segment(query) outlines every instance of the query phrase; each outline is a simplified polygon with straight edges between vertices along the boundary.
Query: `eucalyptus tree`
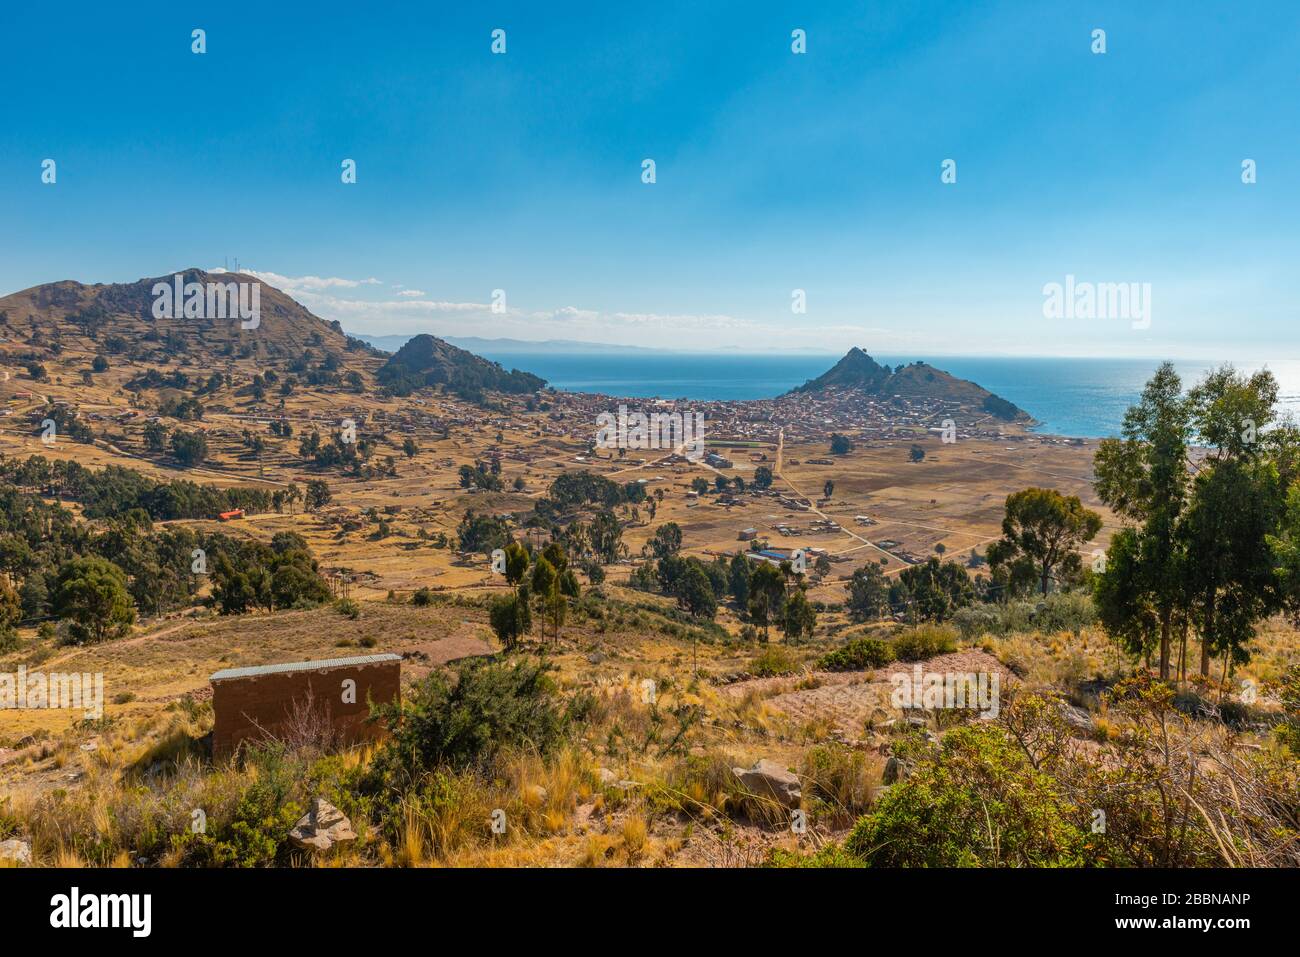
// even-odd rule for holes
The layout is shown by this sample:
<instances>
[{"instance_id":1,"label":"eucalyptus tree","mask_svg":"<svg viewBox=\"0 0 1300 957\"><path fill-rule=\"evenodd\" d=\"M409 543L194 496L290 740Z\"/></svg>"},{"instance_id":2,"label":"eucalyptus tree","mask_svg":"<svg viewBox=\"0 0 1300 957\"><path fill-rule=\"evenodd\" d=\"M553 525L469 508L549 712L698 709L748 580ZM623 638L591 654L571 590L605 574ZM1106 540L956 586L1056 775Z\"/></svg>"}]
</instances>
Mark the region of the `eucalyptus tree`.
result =
<instances>
[{"instance_id":1,"label":"eucalyptus tree","mask_svg":"<svg viewBox=\"0 0 1300 957\"><path fill-rule=\"evenodd\" d=\"M1194 437L1206 451L1193 479L1190 504L1181 525L1181 539L1187 551L1185 582L1189 598L1189 615L1202 640L1200 674L1208 676L1212 656L1222 656L1225 679L1230 666L1249 659L1248 645L1258 621L1282 608L1284 596L1275 573L1276 557L1269 538L1277 533L1285 508L1285 491L1278 465L1278 436L1269 436L1279 389L1272 373L1266 370L1247 376L1226 365L1212 372L1187 395Z\"/></svg>"},{"instance_id":2,"label":"eucalyptus tree","mask_svg":"<svg viewBox=\"0 0 1300 957\"><path fill-rule=\"evenodd\" d=\"M1146 385L1137 404L1126 410L1120 438L1103 440L1094 458L1095 486L1098 497L1129 525L1112 539L1101 576L1096 582L1095 597L1103 625L1130 653L1148 655L1158 641L1160 678L1169 678L1172 631L1186 619L1186 544L1178 529L1186 507L1190 481L1187 463L1192 407L1182 393L1182 382L1170 362L1163 363Z\"/></svg>"}]
</instances>

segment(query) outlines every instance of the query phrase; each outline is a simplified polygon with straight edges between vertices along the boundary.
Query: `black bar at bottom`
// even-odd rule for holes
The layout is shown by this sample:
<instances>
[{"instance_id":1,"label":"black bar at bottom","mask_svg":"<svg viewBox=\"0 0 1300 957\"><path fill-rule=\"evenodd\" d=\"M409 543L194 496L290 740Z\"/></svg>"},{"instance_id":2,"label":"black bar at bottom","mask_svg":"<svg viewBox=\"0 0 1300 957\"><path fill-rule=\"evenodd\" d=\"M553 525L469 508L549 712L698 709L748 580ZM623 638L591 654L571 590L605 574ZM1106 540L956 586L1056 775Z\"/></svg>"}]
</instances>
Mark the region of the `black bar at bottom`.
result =
<instances>
[{"instance_id":1,"label":"black bar at bottom","mask_svg":"<svg viewBox=\"0 0 1300 957\"><path fill-rule=\"evenodd\" d=\"M1108 931L1118 936L1172 935L1180 941L1194 935L1229 946L1234 935L1289 926L1282 909L1293 908L1296 875L1290 871L1193 870L1055 871L1005 870L391 870L90 870L0 869L0 898L6 945L30 938L93 937L125 945L266 942L384 947L406 934L461 935L493 944L506 940L559 943L570 934L589 942L622 940L637 927L651 940L689 928L698 933L788 932L804 943L810 932L832 939L867 931L866 924L916 933L1049 933L1055 936ZM118 926L84 927L91 922Z\"/></svg>"}]
</instances>

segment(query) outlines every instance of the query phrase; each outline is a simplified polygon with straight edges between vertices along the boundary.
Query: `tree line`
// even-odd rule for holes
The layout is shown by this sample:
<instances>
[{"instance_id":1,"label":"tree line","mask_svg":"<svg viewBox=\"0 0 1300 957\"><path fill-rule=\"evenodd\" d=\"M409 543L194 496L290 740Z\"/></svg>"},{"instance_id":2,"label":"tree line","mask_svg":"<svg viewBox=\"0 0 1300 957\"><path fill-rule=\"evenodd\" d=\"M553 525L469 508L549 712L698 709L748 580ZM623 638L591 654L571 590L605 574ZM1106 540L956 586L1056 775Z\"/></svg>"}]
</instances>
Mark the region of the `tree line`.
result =
<instances>
[{"instance_id":1,"label":"tree line","mask_svg":"<svg viewBox=\"0 0 1300 957\"><path fill-rule=\"evenodd\" d=\"M54 616L64 623L67 641L98 641L124 634L138 615L156 615L192 604L206 580L212 582L212 602L220 613L302 606L328 600L329 591L303 538L293 533L279 533L269 545L220 533L202 534L185 527L154 528L155 515L143 505L178 501L151 497L148 492L164 485L181 485L181 492L199 488L191 483L157 483L132 471L113 467L95 473L74 463L0 462L0 649L16 644L16 624ZM82 522L67 508L42 498L54 473L70 481L66 487L86 495L83 514L97 521ZM15 484L16 475L28 485Z\"/></svg>"}]
</instances>

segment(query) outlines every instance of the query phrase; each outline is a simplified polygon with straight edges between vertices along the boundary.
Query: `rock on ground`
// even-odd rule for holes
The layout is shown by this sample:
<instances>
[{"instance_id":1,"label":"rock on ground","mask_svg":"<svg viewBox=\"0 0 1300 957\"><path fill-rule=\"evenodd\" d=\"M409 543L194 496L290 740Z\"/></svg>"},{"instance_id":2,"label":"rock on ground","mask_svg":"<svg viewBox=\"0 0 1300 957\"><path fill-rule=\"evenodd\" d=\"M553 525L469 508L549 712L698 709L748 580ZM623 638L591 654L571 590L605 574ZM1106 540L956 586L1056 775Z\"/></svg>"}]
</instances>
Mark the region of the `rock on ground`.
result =
<instances>
[{"instance_id":1,"label":"rock on ground","mask_svg":"<svg viewBox=\"0 0 1300 957\"><path fill-rule=\"evenodd\" d=\"M884 768L882 778L882 783L887 786L895 783L905 776L906 772L903 765L896 756L890 756L887 761Z\"/></svg>"},{"instance_id":2,"label":"rock on ground","mask_svg":"<svg viewBox=\"0 0 1300 957\"><path fill-rule=\"evenodd\" d=\"M759 797L772 799L789 808L797 807L801 800L801 786L797 776L782 766L767 759L760 759L751 769L733 768L733 772L747 791Z\"/></svg>"},{"instance_id":3,"label":"rock on ground","mask_svg":"<svg viewBox=\"0 0 1300 957\"><path fill-rule=\"evenodd\" d=\"M9 861L21 865L31 865L31 846L26 842L15 839L0 842L0 861Z\"/></svg>"},{"instance_id":4,"label":"rock on ground","mask_svg":"<svg viewBox=\"0 0 1300 957\"><path fill-rule=\"evenodd\" d=\"M1067 702L1060 701L1060 710L1063 718L1069 725L1077 730L1088 732L1094 731L1096 726L1093 718L1089 712L1083 708L1074 705Z\"/></svg>"},{"instance_id":5,"label":"rock on ground","mask_svg":"<svg viewBox=\"0 0 1300 957\"><path fill-rule=\"evenodd\" d=\"M348 818L337 808L321 798L314 798L310 812L302 818L290 832L289 837L294 845L303 849L327 851L340 842L355 840L357 836Z\"/></svg>"}]
</instances>

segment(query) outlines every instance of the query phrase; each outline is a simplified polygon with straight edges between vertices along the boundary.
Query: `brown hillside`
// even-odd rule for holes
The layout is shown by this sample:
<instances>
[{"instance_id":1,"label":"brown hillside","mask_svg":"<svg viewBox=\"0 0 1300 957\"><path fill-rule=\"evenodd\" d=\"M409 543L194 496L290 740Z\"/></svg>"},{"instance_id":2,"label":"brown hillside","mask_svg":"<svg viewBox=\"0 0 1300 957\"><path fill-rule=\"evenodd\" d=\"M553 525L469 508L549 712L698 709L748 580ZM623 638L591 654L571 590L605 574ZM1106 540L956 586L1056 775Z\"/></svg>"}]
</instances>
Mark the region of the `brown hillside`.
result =
<instances>
[{"instance_id":1,"label":"brown hillside","mask_svg":"<svg viewBox=\"0 0 1300 957\"><path fill-rule=\"evenodd\" d=\"M172 282L171 274L120 284L84 284L69 280L40 285L0 298L0 331L9 342L123 353L139 361L169 362L189 358L198 362L256 358L277 365L303 355L309 349L322 357L331 353L341 360L348 354L348 339L337 325L318 318L286 294L263 281L260 285L260 323L256 329L241 329L238 318L154 318L154 284ZM186 282L210 283L259 282L254 277L235 273L213 274L194 268L180 272Z\"/></svg>"}]
</instances>

